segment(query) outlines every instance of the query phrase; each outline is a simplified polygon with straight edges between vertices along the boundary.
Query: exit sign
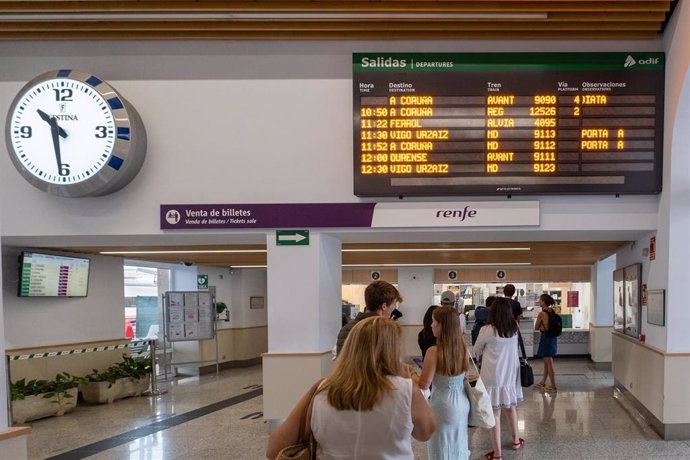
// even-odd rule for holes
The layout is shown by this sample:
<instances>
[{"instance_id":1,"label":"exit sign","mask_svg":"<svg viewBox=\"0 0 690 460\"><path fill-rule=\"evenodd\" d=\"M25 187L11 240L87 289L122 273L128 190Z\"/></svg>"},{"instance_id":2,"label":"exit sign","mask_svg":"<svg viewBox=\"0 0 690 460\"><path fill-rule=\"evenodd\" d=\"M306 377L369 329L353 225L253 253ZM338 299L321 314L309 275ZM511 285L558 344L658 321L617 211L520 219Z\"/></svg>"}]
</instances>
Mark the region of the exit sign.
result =
<instances>
[{"instance_id":1,"label":"exit sign","mask_svg":"<svg viewBox=\"0 0 690 460\"><path fill-rule=\"evenodd\" d=\"M287 245L296 245L309 246L309 230L276 230L276 246Z\"/></svg>"}]
</instances>

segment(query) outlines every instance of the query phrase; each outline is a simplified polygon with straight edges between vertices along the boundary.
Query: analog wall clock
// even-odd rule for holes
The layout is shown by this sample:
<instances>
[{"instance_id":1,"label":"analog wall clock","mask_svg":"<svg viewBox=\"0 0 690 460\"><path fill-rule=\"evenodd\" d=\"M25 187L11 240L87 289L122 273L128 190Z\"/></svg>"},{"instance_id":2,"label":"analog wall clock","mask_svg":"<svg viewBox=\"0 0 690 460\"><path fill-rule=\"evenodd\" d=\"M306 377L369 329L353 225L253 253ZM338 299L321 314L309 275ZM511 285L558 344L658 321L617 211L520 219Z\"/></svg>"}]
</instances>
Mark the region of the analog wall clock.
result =
<instances>
[{"instance_id":1,"label":"analog wall clock","mask_svg":"<svg viewBox=\"0 0 690 460\"><path fill-rule=\"evenodd\" d=\"M112 193L123 187L135 177L143 163L146 151L146 132L138 113L115 89L96 76L80 71L62 69L41 74L23 87L13 101L7 117L5 138L12 162L25 179L38 188L53 195L69 197L96 196Z\"/></svg>"}]
</instances>

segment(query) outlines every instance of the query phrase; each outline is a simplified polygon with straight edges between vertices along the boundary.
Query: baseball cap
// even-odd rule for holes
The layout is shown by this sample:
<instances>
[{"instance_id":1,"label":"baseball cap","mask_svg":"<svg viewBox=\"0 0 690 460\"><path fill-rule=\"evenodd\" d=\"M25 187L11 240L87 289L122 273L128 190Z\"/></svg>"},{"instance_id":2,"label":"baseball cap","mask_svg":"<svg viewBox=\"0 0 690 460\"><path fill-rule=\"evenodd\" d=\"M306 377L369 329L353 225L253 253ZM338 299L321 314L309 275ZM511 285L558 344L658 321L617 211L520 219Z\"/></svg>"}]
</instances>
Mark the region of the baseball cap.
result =
<instances>
[{"instance_id":1,"label":"baseball cap","mask_svg":"<svg viewBox=\"0 0 690 460\"><path fill-rule=\"evenodd\" d=\"M441 301L442 305L444 303L455 304L456 298L454 292L450 291L444 291L441 295Z\"/></svg>"}]
</instances>

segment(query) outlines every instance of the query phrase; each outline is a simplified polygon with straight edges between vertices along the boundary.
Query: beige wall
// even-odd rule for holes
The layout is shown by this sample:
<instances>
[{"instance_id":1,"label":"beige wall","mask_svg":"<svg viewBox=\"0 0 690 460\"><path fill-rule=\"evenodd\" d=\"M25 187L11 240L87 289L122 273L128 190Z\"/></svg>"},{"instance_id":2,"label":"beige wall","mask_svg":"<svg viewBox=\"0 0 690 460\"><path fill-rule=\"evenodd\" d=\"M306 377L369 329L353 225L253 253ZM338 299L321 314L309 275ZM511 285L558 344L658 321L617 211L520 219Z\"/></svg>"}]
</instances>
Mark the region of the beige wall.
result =
<instances>
[{"instance_id":1,"label":"beige wall","mask_svg":"<svg viewBox=\"0 0 690 460\"><path fill-rule=\"evenodd\" d=\"M690 393L687 389L690 378L690 354L684 353L666 353L629 337L613 332L613 375L617 382L622 385L649 411L663 424L690 424Z\"/></svg>"},{"instance_id":2,"label":"beige wall","mask_svg":"<svg viewBox=\"0 0 690 460\"><path fill-rule=\"evenodd\" d=\"M219 362L223 362L244 361L261 357L268 349L267 326L259 326L255 327L241 328L220 329L217 331L218 337L218 353ZM215 360L215 340L205 340L200 342L200 360Z\"/></svg>"},{"instance_id":3,"label":"beige wall","mask_svg":"<svg viewBox=\"0 0 690 460\"><path fill-rule=\"evenodd\" d=\"M612 338L613 326L597 326L592 323L589 323L589 353L593 362L598 363L610 363L612 360Z\"/></svg>"}]
</instances>

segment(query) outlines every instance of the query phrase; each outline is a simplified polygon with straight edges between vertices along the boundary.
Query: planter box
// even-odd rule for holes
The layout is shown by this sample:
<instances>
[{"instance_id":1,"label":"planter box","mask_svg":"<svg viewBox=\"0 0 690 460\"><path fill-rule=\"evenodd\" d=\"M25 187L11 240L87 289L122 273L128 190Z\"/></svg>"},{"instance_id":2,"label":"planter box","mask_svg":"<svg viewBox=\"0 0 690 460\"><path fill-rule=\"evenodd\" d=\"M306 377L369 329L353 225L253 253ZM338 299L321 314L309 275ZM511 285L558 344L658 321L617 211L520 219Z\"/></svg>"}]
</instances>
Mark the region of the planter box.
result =
<instances>
[{"instance_id":1,"label":"planter box","mask_svg":"<svg viewBox=\"0 0 690 460\"><path fill-rule=\"evenodd\" d=\"M118 379L112 385L107 382L91 382L80 387L84 401L91 403L111 403L116 400L132 396L138 396L148 389L149 383L149 377L147 376L137 380L133 380L128 378Z\"/></svg>"},{"instance_id":2,"label":"planter box","mask_svg":"<svg viewBox=\"0 0 690 460\"><path fill-rule=\"evenodd\" d=\"M50 416L60 416L76 407L78 390L77 388L73 388L66 391L71 397L67 397L63 395L57 396L50 398L44 398L43 394L27 396L22 400L11 401L12 411L12 418L14 423L22 424L26 421L33 420Z\"/></svg>"}]
</instances>

